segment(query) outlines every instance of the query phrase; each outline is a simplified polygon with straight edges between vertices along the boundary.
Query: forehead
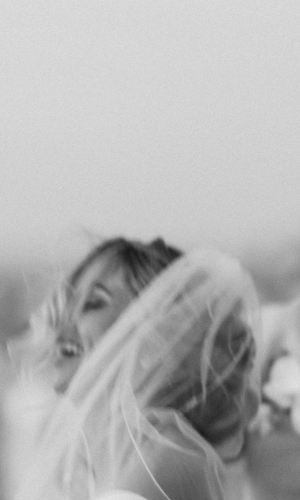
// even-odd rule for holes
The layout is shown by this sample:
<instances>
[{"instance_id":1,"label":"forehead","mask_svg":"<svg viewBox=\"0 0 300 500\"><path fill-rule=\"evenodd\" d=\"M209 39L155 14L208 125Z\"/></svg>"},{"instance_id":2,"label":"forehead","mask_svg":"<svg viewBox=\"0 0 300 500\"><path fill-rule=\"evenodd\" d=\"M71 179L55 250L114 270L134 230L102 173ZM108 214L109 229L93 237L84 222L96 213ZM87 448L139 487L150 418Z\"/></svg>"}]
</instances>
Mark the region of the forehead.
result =
<instances>
[{"instance_id":1,"label":"forehead","mask_svg":"<svg viewBox=\"0 0 300 500\"><path fill-rule=\"evenodd\" d=\"M119 290L129 289L129 285L127 284L124 271L121 266L116 257L104 252L103 254L96 256L83 272L79 276L74 284L75 289L80 289L88 287L94 283L99 283L105 284L108 288L112 288L112 291Z\"/></svg>"}]
</instances>

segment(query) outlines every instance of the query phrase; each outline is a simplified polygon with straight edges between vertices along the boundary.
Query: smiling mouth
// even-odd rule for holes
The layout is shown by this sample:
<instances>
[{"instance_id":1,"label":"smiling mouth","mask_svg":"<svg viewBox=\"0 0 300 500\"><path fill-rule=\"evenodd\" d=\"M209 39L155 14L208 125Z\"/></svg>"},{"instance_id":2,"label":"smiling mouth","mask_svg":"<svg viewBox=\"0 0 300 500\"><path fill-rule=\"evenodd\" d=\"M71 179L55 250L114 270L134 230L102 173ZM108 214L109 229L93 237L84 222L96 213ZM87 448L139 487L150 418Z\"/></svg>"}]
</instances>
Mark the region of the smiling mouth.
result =
<instances>
[{"instance_id":1,"label":"smiling mouth","mask_svg":"<svg viewBox=\"0 0 300 500\"><path fill-rule=\"evenodd\" d=\"M58 343L58 350L60 354L64 357L69 359L74 358L80 357L83 353L83 349L81 345L71 340L59 340Z\"/></svg>"}]
</instances>

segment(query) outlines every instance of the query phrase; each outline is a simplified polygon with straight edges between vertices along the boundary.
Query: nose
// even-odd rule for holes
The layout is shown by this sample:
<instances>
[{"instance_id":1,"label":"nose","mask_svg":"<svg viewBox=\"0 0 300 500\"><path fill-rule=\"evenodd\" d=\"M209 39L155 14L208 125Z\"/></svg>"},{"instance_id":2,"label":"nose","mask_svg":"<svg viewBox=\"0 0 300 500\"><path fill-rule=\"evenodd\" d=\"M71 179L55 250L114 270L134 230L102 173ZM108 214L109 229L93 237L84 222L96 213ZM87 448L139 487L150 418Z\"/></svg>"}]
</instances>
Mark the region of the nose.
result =
<instances>
[{"instance_id":1,"label":"nose","mask_svg":"<svg viewBox=\"0 0 300 500\"><path fill-rule=\"evenodd\" d=\"M71 340L78 343L80 342L80 336L78 328L76 322L64 321L59 326L57 330L57 335L56 337L58 342L64 342L67 340Z\"/></svg>"}]
</instances>

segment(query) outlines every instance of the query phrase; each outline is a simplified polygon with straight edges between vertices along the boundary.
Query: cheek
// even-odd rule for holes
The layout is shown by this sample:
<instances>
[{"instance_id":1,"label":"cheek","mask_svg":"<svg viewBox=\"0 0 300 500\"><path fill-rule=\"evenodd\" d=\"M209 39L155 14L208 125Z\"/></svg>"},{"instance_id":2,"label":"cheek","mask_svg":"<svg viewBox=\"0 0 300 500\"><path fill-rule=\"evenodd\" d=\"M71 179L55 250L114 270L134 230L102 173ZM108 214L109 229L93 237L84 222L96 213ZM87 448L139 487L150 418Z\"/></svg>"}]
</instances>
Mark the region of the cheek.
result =
<instances>
[{"instance_id":1,"label":"cheek","mask_svg":"<svg viewBox=\"0 0 300 500\"><path fill-rule=\"evenodd\" d=\"M112 321L115 321L123 312L129 305L132 301L132 298L126 296L118 301L113 311L112 312Z\"/></svg>"},{"instance_id":2,"label":"cheek","mask_svg":"<svg viewBox=\"0 0 300 500\"><path fill-rule=\"evenodd\" d=\"M124 303L120 303L112 309L103 310L100 312L91 314L89 317L82 319L79 325L78 324L79 333L85 346L89 350L94 346L98 339L102 337L107 331L115 322L119 317L126 307L128 305Z\"/></svg>"},{"instance_id":3,"label":"cheek","mask_svg":"<svg viewBox=\"0 0 300 500\"><path fill-rule=\"evenodd\" d=\"M109 323L108 327L110 327L120 316L128 307L132 302L134 298L134 295L130 292L126 290L124 293L121 293L117 296L113 306L107 312L107 322Z\"/></svg>"}]
</instances>

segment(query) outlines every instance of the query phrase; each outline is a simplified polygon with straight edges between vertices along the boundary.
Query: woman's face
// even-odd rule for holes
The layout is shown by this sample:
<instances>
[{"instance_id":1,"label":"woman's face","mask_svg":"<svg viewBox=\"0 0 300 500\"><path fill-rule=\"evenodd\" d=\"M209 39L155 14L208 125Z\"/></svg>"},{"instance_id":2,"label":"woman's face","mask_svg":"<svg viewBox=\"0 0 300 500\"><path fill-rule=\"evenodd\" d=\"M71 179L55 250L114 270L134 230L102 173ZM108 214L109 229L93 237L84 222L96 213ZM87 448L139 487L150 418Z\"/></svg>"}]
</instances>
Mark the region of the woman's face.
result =
<instances>
[{"instance_id":1,"label":"woman's face","mask_svg":"<svg viewBox=\"0 0 300 500\"><path fill-rule=\"evenodd\" d=\"M52 370L54 366L54 387L57 392L65 392L72 378L86 354L93 349L97 341L109 328L133 299L134 295L126 283L123 271L120 267L113 266L111 257L105 253L95 260L78 279L72 292L67 302L67 311L60 320L56 333L55 345L52 360Z\"/></svg>"}]
</instances>

